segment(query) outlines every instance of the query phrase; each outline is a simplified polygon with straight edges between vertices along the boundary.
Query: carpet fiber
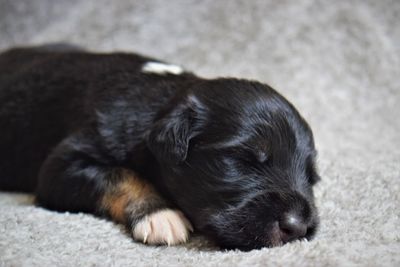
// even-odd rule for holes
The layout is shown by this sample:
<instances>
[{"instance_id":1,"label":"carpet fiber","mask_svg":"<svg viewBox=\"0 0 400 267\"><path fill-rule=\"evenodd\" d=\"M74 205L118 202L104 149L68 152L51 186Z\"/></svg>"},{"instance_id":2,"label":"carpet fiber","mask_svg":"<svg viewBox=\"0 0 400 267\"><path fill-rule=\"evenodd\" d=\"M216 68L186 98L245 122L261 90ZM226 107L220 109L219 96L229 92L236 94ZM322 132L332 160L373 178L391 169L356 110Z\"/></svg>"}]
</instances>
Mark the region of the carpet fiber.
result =
<instances>
[{"instance_id":1,"label":"carpet fiber","mask_svg":"<svg viewBox=\"0 0 400 267\"><path fill-rule=\"evenodd\" d=\"M218 251L201 236L193 237L188 245L175 247L149 247L132 241L122 227L86 214L56 213L32 206L32 196L22 194L0 193L0 266L400 266L400 79L400 2L387 0L349 1L319 1L315 0L283 1L268 0L238 1L193 0L179 1L128 1L88 0L84 1L20 0L0 0L0 50L15 45L36 44L58 41L67 41L102 51L119 50L134 51L160 58L183 66L205 77L232 76L254 79L269 83L295 104L313 128L319 155L318 163L322 179L315 190L321 218L321 228L315 240L308 242L296 242L277 248L249 251Z\"/></svg>"}]
</instances>

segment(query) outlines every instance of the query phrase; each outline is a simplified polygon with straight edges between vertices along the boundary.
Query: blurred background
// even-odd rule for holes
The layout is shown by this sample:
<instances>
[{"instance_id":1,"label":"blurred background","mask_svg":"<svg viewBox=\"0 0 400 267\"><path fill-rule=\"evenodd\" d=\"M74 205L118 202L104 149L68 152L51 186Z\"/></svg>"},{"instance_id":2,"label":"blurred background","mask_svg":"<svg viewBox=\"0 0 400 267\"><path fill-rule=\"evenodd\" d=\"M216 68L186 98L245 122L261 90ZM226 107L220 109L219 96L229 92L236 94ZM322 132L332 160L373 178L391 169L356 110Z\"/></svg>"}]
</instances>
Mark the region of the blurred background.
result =
<instances>
[{"instance_id":1,"label":"blurred background","mask_svg":"<svg viewBox=\"0 0 400 267\"><path fill-rule=\"evenodd\" d=\"M400 133L400 0L341 0L333 1L311 0L254 0L250 1L206 0L168 0L129 1L91 0L80 1L30 0L0 0L0 50L11 47L62 41L81 45L91 50L104 51L120 50L137 52L178 64L204 77L231 76L258 80L269 84L290 100L311 125L319 152L319 162L322 179L316 192L321 212L322 224L317 243L310 242L311 246L317 246L332 264L342 261L365 262L360 265L399 263L400 236L399 225ZM267 259L283 260L280 255L271 253ZM343 242L353 249L343 251ZM308 253L300 247L296 254Z\"/></svg>"}]
</instances>

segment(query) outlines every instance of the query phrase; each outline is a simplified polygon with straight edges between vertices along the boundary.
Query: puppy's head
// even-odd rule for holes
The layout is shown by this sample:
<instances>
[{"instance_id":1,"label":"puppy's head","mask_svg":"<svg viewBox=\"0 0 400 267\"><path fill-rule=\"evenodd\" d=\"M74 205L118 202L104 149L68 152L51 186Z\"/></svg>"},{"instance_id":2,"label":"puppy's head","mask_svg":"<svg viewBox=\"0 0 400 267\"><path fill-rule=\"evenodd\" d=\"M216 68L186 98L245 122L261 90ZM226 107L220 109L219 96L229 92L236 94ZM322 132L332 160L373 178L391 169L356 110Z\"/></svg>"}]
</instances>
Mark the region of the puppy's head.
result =
<instances>
[{"instance_id":1,"label":"puppy's head","mask_svg":"<svg viewBox=\"0 0 400 267\"><path fill-rule=\"evenodd\" d=\"M293 240L304 238L309 239L314 235L318 222L312 187L319 179L314 167L316 154L312 133L308 125L291 104L269 86L254 82L232 79L218 79L200 82L181 94L171 106L160 115L148 137L148 147L157 158L163 170L163 185L171 198L185 213L197 229L214 239L222 247L246 250L280 245Z\"/></svg>"}]
</instances>

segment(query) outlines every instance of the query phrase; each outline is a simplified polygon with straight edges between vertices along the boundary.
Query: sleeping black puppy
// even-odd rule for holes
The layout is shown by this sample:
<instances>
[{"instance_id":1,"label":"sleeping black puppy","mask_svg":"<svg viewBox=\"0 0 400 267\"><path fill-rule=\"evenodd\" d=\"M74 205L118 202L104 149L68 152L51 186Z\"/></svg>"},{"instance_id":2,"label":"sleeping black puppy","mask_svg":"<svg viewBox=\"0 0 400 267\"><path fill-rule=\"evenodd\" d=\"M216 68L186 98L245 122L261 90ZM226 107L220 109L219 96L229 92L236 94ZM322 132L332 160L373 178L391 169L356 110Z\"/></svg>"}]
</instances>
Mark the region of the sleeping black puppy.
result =
<instances>
[{"instance_id":1,"label":"sleeping black puppy","mask_svg":"<svg viewBox=\"0 0 400 267\"><path fill-rule=\"evenodd\" d=\"M125 224L136 240L151 244L176 244L185 242L193 228L211 238L223 248L238 248L244 250L280 245L293 240L313 237L318 223L312 187L319 179L314 163L316 155L312 132L305 121L288 101L267 85L252 81L229 78L203 79L178 67L134 54L118 53L107 54L91 53L69 45L49 45L40 47L13 49L0 54L0 190L35 191L38 204L51 210L92 213Z\"/></svg>"}]
</instances>

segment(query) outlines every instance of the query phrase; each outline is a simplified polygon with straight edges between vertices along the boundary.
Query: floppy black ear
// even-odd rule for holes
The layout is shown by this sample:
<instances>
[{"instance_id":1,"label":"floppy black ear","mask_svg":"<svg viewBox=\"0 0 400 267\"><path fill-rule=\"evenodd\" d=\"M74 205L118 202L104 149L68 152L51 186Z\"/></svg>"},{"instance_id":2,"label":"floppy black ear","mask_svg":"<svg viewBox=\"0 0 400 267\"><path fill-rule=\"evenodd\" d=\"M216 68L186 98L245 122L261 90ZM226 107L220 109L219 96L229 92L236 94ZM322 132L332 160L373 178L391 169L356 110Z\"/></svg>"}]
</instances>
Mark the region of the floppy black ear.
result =
<instances>
[{"instance_id":1,"label":"floppy black ear","mask_svg":"<svg viewBox=\"0 0 400 267\"><path fill-rule=\"evenodd\" d=\"M193 96L186 96L185 98L163 116L162 116L156 121L147 138L147 145L150 150L159 160L177 164L183 162L186 158L188 151L190 139L197 135L200 129L200 117L204 111L199 101Z\"/></svg>"}]
</instances>

